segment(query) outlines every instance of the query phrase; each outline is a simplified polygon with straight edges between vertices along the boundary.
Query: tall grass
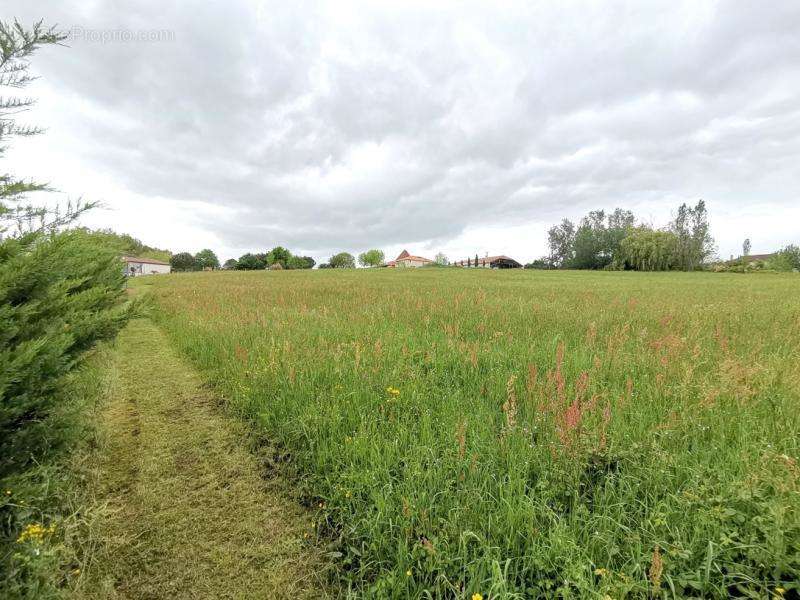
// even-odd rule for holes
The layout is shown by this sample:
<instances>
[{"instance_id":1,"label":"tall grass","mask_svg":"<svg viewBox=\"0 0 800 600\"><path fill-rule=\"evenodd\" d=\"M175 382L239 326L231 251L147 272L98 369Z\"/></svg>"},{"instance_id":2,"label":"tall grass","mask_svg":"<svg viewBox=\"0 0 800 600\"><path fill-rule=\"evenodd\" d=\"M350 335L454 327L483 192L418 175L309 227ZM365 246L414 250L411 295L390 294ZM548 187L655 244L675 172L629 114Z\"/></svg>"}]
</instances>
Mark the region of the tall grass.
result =
<instances>
[{"instance_id":1,"label":"tall grass","mask_svg":"<svg viewBox=\"0 0 800 600\"><path fill-rule=\"evenodd\" d=\"M153 281L160 322L239 413L281 449L277 457L293 472L318 515L309 526L310 539L326 545L340 567L340 584L368 597L499 597L706 596L794 594L800 577L800 443L800 278L790 275L746 278L710 274L548 273L451 270L219 273L159 278Z\"/></svg>"}]
</instances>

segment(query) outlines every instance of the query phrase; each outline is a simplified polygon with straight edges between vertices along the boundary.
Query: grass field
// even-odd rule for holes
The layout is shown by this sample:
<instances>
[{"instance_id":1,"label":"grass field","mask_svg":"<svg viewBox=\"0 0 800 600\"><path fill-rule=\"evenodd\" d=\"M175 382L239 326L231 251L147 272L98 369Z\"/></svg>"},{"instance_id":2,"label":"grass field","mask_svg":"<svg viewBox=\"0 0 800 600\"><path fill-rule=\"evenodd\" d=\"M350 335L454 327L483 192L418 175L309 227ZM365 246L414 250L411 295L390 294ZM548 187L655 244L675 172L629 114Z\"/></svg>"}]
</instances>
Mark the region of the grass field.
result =
<instances>
[{"instance_id":1,"label":"grass field","mask_svg":"<svg viewBox=\"0 0 800 600\"><path fill-rule=\"evenodd\" d=\"M797 597L800 560L800 276L553 272L424 269L388 271L204 273L145 279L156 300L158 322L225 397L230 406L278 448L275 458L293 476L317 514L308 531L309 543L324 546L337 564L341 588L369 597L595 597L698 596Z\"/></svg>"}]
</instances>

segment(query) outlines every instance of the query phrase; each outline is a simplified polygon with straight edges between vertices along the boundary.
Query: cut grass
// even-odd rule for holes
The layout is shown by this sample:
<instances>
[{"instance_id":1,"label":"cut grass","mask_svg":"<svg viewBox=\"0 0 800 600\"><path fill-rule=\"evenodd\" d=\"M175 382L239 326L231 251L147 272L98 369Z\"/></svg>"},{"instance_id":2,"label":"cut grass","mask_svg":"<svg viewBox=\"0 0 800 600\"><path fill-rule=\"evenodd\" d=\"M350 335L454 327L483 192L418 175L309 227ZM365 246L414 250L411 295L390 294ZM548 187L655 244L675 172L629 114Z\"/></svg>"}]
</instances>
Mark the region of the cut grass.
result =
<instances>
[{"instance_id":1,"label":"cut grass","mask_svg":"<svg viewBox=\"0 0 800 600\"><path fill-rule=\"evenodd\" d=\"M99 421L100 445L96 453L92 488L97 502L107 504L102 517L95 522L92 533L100 543L93 559L75 585L75 596L105 598L318 598L326 595L320 583L325 577L320 556L302 542L311 519L291 498L283 481L274 477L266 481L260 475L258 462L248 450L247 431L218 412L213 395L203 386L199 377L170 347L162 333L148 320L137 320L120 334L112 365L109 397Z\"/></svg>"}]
</instances>

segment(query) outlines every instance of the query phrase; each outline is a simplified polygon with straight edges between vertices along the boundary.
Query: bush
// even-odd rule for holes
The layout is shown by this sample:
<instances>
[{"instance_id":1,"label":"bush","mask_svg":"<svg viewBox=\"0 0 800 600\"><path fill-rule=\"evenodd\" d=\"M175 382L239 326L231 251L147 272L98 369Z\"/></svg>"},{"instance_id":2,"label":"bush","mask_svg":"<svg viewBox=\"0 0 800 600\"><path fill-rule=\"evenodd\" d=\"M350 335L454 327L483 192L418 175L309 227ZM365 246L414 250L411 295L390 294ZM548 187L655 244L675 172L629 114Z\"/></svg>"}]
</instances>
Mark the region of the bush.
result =
<instances>
[{"instance_id":1,"label":"bush","mask_svg":"<svg viewBox=\"0 0 800 600\"><path fill-rule=\"evenodd\" d=\"M0 242L0 473L22 467L30 458L25 448L34 441L27 439L29 426L44 417L52 407L52 399L64 376L76 367L85 353L100 340L113 337L127 321L133 305L123 302L125 280L119 256L94 236L81 230L52 234L30 234Z\"/></svg>"},{"instance_id":2,"label":"bush","mask_svg":"<svg viewBox=\"0 0 800 600\"><path fill-rule=\"evenodd\" d=\"M555 268L551 261L548 258L544 257L543 258L537 259L532 262L524 264L524 269L545 270Z\"/></svg>"},{"instance_id":3,"label":"bush","mask_svg":"<svg viewBox=\"0 0 800 600\"><path fill-rule=\"evenodd\" d=\"M796 271L800 270L800 247L794 245L790 245L777 253L767 261L767 268L779 271Z\"/></svg>"},{"instance_id":4,"label":"bush","mask_svg":"<svg viewBox=\"0 0 800 600\"><path fill-rule=\"evenodd\" d=\"M24 470L0 477L0 597L11 599L35 599L71 597L66 590L78 585L83 567L94 559L97 545L85 542L92 538L91 530L101 505L91 503L84 486L85 478L92 475L87 469L85 458L96 439L94 424L89 416L105 390L109 354L102 348L86 364L69 375L57 393L54 409L48 417L28 428L28 432L38 429L41 433L33 436L39 443L38 447L28 449L37 459Z\"/></svg>"}]
</instances>

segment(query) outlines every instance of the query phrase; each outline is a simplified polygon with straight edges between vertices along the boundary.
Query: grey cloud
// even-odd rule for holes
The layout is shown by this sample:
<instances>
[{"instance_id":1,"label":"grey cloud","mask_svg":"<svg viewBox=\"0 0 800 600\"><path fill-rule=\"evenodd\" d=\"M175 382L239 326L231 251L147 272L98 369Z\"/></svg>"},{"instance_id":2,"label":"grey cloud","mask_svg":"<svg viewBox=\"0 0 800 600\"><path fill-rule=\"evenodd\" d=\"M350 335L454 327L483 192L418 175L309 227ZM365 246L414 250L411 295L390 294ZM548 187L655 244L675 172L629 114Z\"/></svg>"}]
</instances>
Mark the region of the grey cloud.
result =
<instances>
[{"instance_id":1,"label":"grey cloud","mask_svg":"<svg viewBox=\"0 0 800 600\"><path fill-rule=\"evenodd\" d=\"M313 251L454 239L469 226L550 221L591 208L627 203L645 210L679 198L707 197L711 204L794 203L800 179L800 35L800 6L797 2L614 3L591 7L576 2L492 7L461 3L435 8L357 4L215 3L100 2L88 8L78 1L31 4L16 0L19 17L71 25L75 14L84 28L174 31L173 42L92 44L76 39L69 50L49 50L36 59L36 68L65 99L66 122L76 133L77 148L89 165L115 178L135 193L229 209L222 218L217 211L194 211L190 219L197 227L217 234L228 246L255 249L278 243Z\"/></svg>"}]
</instances>

